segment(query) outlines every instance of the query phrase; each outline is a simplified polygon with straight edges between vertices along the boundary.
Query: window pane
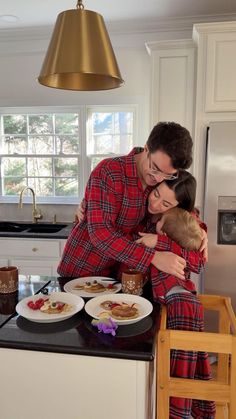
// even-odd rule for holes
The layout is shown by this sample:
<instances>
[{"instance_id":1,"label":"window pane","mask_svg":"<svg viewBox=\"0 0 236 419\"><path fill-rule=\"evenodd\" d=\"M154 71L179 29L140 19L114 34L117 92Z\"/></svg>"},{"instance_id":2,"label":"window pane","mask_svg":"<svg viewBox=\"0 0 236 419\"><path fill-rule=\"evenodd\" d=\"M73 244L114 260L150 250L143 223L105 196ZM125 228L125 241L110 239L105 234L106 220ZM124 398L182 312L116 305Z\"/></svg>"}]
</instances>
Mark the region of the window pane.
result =
<instances>
[{"instance_id":1,"label":"window pane","mask_svg":"<svg viewBox=\"0 0 236 419\"><path fill-rule=\"evenodd\" d=\"M113 137L110 135L96 135L98 136L93 136L90 149L89 150L89 154L101 154L112 153L113 151Z\"/></svg>"},{"instance_id":2,"label":"window pane","mask_svg":"<svg viewBox=\"0 0 236 419\"><path fill-rule=\"evenodd\" d=\"M56 153L59 154L78 154L79 152L79 141L78 136L71 136L61 135L56 137Z\"/></svg>"},{"instance_id":3,"label":"window pane","mask_svg":"<svg viewBox=\"0 0 236 419\"><path fill-rule=\"evenodd\" d=\"M9 157L5 157L7 158L2 158L2 164L3 176L15 176L17 177L26 176L26 159L24 158L19 158Z\"/></svg>"},{"instance_id":4,"label":"window pane","mask_svg":"<svg viewBox=\"0 0 236 419\"><path fill-rule=\"evenodd\" d=\"M55 117L55 132L59 134L78 134L78 114L56 114Z\"/></svg>"},{"instance_id":5,"label":"window pane","mask_svg":"<svg viewBox=\"0 0 236 419\"><path fill-rule=\"evenodd\" d=\"M128 134L124 134L119 136L114 136L114 141L115 147L116 147L114 152L121 154L126 154L130 152L132 150L133 146L133 135Z\"/></svg>"},{"instance_id":6,"label":"window pane","mask_svg":"<svg viewBox=\"0 0 236 419\"><path fill-rule=\"evenodd\" d=\"M27 123L26 116L24 115L4 115L3 118L3 129L5 134L26 134L27 130Z\"/></svg>"},{"instance_id":7,"label":"window pane","mask_svg":"<svg viewBox=\"0 0 236 419\"><path fill-rule=\"evenodd\" d=\"M54 159L55 169L55 176L76 176L78 172L78 160L75 158L67 158L63 157L65 158L56 158Z\"/></svg>"},{"instance_id":8,"label":"window pane","mask_svg":"<svg viewBox=\"0 0 236 419\"><path fill-rule=\"evenodd\" d=\"M26 154L27 152L27 138L24 136L20 137L16 136L6 136L4 137L3 138L3 153L6 154L12 154L16 153L21 154Z\"/></svg>"},{"instance_id":9,"label":"window pane","mask_svg":"<svg viewBox=\"0 0 236 419\"><path fill-rule=\"evenodd\" d=\"M3 178L3 187L4 195L10 196L13 195L19 195L21 190L26 186L26 178L14 177L6 177L8 178Z\"/></svg>"},{"instance_id":10,"label":"window pane","mask_svg":"<svg viewBox=\"0 0 236 419\"><path fill-rule=\"evenodd\" d=\"M37 158L32 157L28 158L28 176L33 176L37 177L44 176L52 176L52 159L50 158Z\"/></svg>"},{"instance_id":11,"label":"window pane","mask_svg":"<svg viewBox=\"0 0 236 419\"><path fill-rule=\"evenodd\" d=\"M107 133L112 132L112 113L104 113L98 112L100 113L93 113L92 117L93 129L93 133Z\"/></svg>"},{"instance_id":12,"label":"window pane","mask_svg":"<svg viewBox=\"0 0 236 419\"><path fill-rule=\"evenodd\" d=\"M96 167L98 163L104 159L104 155L103 157L92 157L91 160L91 171Z\"/></svg>"},{"instance_id":13,"label":"window pane","mask_svg":"<svg viewBox=\"0 0 236 419\"><path fill-rule=\"evenodd\" d=\"M52 178L42 178L38 177L36 178L29 178L28 181L28 186L32 187L36 193L37 196L52 196L54 195L53 190L53 182Z\"/></svg>"},{"instance_id":14,"label":"window pane","mask_svg":"<svg viewBox=\"0 0 236 419\"><path fill-rule=\"evenodd\" d=\"M53 154L53 137L51 136L29 136L29 143L28 150L29 154Z\"/></svg>"},{"instance_id":15,"label":"window pane","mask_svg":"<svg viewBox=\"0 0 236 419\"><path fill-rule=\"evenodd\" d=\"M77 177L75 178L56 178L55 181L55 196L71 196L75 197L78 196L78 190L79 186L78 179Z\"/></svg>"},{"instance_id":16,"label":"window pane","mask_svg":"<svg viewBox=\"0 0 236 419\"><path fill-rule=\"evenodd\" d=\"M53 119L52 115L48 114L50 115L29 115L29 134L48 134L53 133Z\"/></svg>"},{"instance_id":17,"label":"window pane","mask_svg":"<svg viewBox=\"0 0 236 419\"><path fill-rule=\"evenodd\" d=\"M108 113L94 112L91 119L92 121L91 134L89 138L87 150L87 155L102 154L106 155L113 154L126 154L132 149L133 145L133 112L120 112Z\"/></svg>"},{"instance_id":18,"label":"window pane","mask_svg":"<svg viewBox=\"0 0 236 419\"><path fill-rule=\"evenodd\" d=\"M114 117L115 123L115 128L114 130L116 134L132 133L133 129L133 113L129 112L117 112L119 113L115 113Z\"/></svg>"}]
</instances>

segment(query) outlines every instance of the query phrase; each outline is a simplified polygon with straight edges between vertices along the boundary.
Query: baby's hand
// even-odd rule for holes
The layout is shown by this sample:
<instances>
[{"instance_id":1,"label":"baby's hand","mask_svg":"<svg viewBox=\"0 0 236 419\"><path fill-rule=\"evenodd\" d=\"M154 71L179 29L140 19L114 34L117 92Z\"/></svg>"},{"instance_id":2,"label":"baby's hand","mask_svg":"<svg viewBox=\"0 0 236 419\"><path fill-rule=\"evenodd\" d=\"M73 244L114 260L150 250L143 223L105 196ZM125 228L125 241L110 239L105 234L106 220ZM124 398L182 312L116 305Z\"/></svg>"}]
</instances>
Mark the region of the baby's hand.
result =
<instances>
[{"instance_id":1,"label":"baby's hand","mask_svg":"<svg viewBox=\"0 0 236 419\"><path fill-rule=\"evenodd\" d=\"M208 261L208 242L207 233L202 228L202 241L201 245L199 249L199 251L202 251L206 262Z\"/></svg>"},{"instance_id":2,"label":"baby's hand","mask_svg":"<svg viewBox=\"0 0 236 419\"><path fill-rule=\"evenodd\" d=\"M145 245L146 246L151 248L155 248L157 244L157 235L155 234L140 232L139 231L139 235L142 237L138 239L137 238L136 243Z\"/></svg>"}]
</instances>

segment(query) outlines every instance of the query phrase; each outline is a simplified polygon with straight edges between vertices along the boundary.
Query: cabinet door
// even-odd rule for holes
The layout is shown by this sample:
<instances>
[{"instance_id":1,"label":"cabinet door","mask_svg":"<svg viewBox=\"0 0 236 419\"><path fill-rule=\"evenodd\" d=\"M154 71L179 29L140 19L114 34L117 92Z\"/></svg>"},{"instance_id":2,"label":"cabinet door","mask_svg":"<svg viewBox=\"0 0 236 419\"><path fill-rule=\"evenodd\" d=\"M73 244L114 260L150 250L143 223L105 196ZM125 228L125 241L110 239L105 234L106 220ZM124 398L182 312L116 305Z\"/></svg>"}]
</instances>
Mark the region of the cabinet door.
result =
<instances>
[{"instance_id":1,"label":"cabinet door","mask_svg":"<svg viewBox=\"0 0 236 419\"><path fill-rule=\"evenodd\" d=\"M159 121L177 121L188 128L191 132L193 128L193 106L195 51L194 43L190 40L178 40L174 41L160 41L147 43L146 46L151 57L152 64L151 87L151 122L152 126Z\"/></svg>"},{"instance_id":2,"label":"cabinet door","mask_svg":"<svg viewBox=\"0 0 236 419\"><path fill-rule=\"evenodd\" d=\"M19 271L20 274L25 275L36 275L53 276L57 276L57 268L59 261L59 260L36 260L38 259L32 260L28 260L20 259L14 258L16 259L11 259L11 264L18 267Z\"/></svg>"},{"instance_id":3,"label":"cabinet door","mask_svg":"<svg viewBox=\"0 0 236 419\"><path fill-rule=\"evenodd\" d=\"M154 419L152 405L152 386L154 387L155 379L152 362L96 357L90 356L10 349L6 348L0 348L1 378L0 384L1 400L1 419L40 419L44 418L63 419ZM45 385L53 380L53 385L50 386L50 391L45 391L43 395L43 407L36 408L38 397ZM26 377L24 386L18 384L21 377ZM21 402L27 393L27 403ZM11 381L9 377L9 366L11 366ZM30 377L36 377L33 384ZM11 401L14 393L14 403Z\"/></svg>"},{"instance_id":4,"label":"cabinet door","mask_svg":"<svg viewBox=\"0 0 236 419\"><path fill-rule=\"evenodd\" d=\"M207 55L206 78L206 93L205 110L206 112L223 111L236 111L236 76L235 78L236 70L236 30L228 33L210 33L207 37Z\"/></svg>"},{"instance_id":5,"label":"cabinet door","mask_svg":"<svg viewBox=\"0 0 236 419\"><path fill-rule=\"evenodd\" d=\"M2 252L3 256L9 256L9 258L15 257L24 258L28 257L34 260L38 258L45 259L55 259L60 257L60 240L34 239L23 238L25 239L6 238L4 241Z\"/></svg>"}]
</instances>

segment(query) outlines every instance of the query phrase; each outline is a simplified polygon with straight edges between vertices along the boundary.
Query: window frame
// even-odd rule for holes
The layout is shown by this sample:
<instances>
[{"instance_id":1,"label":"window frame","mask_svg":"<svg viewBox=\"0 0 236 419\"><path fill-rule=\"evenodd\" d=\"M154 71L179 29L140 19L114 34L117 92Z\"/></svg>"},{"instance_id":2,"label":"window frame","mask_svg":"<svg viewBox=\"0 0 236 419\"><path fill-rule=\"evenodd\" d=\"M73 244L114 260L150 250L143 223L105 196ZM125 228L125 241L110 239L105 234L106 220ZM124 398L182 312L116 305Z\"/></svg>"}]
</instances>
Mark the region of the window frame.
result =
<instances>
[{"instance_id":1,"label":"window frame","mask_svg":"<svg viewBox=\"0 0 236 419\"><path fill-rule=\"evenodd\" d=\"M93 105L53 106L14 107L0 107L0 116L4 115L19 114L23 115L42 114L40 115L54 113L54 114L67 113L78 113L79 119L79 129L78 133L79 141L79 155L67 155L70 157L77 157L79 166L78 175L81 186L79 189L79 194L75 197L61 196L63 197L43 197L37 196L37 202L43 204L76 204L82 200L84 193L87 181L91 172L91 156L98 156L98 154L88 155L87 152L87 143L91 134L91 115L95 112L133 112L133 145L134 143L134 139L137 138L137 122L138 106L133 104L125 105L101 105L97 106ZM0 195L0 203L19 203L19 196L6 196ZM31 202L33 197L25 195L24 198L24 202ZM120 154L109 154L100 155L106 157L118 156ZM8 154L1 153L1 157L8 156ZM48 154L43 154L39 157L48 157ZM1 187L2 178L0 174L0 185ZM25 156L25 154L19 154L18 157ZM0 137L0 143L2 128L1 126ZM85 137L86 141L82 141ZM1 161L0 163L0 171L1 169Z\"/></svg>"}]
</instances>

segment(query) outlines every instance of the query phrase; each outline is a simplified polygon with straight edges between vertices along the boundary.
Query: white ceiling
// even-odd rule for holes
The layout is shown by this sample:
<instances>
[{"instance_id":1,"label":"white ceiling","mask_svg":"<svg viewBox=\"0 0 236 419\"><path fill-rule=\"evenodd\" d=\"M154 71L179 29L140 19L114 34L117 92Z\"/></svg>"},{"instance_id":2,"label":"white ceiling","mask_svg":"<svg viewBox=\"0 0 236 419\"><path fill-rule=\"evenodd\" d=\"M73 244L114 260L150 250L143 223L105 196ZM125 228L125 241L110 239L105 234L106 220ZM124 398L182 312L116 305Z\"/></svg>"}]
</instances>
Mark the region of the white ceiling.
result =
<instances>
[{"instance_id":1,"label":"white ceiling","mask_svg":"<svg viewBox=\"0 0 236 419\"><path fill-rule=\"evenodd\" d=\"M84 0L85 9L93 10L103 15L106 22L139 21L159 20L161 21L176 18L181 18L197 16L201 17L206 15L211 16L215 16L219 15L219 20L223 15L230 21L230 16L236 13L236 0L98 0ZM75 8L78 0L0 0L0 29L48 26L54 25L57 15L62 11ZM1 15L13 15L17 17L18 21L8 23L1 20ZM236 17L232 16L232 21Z\"/></svg>"}]
</instances>

